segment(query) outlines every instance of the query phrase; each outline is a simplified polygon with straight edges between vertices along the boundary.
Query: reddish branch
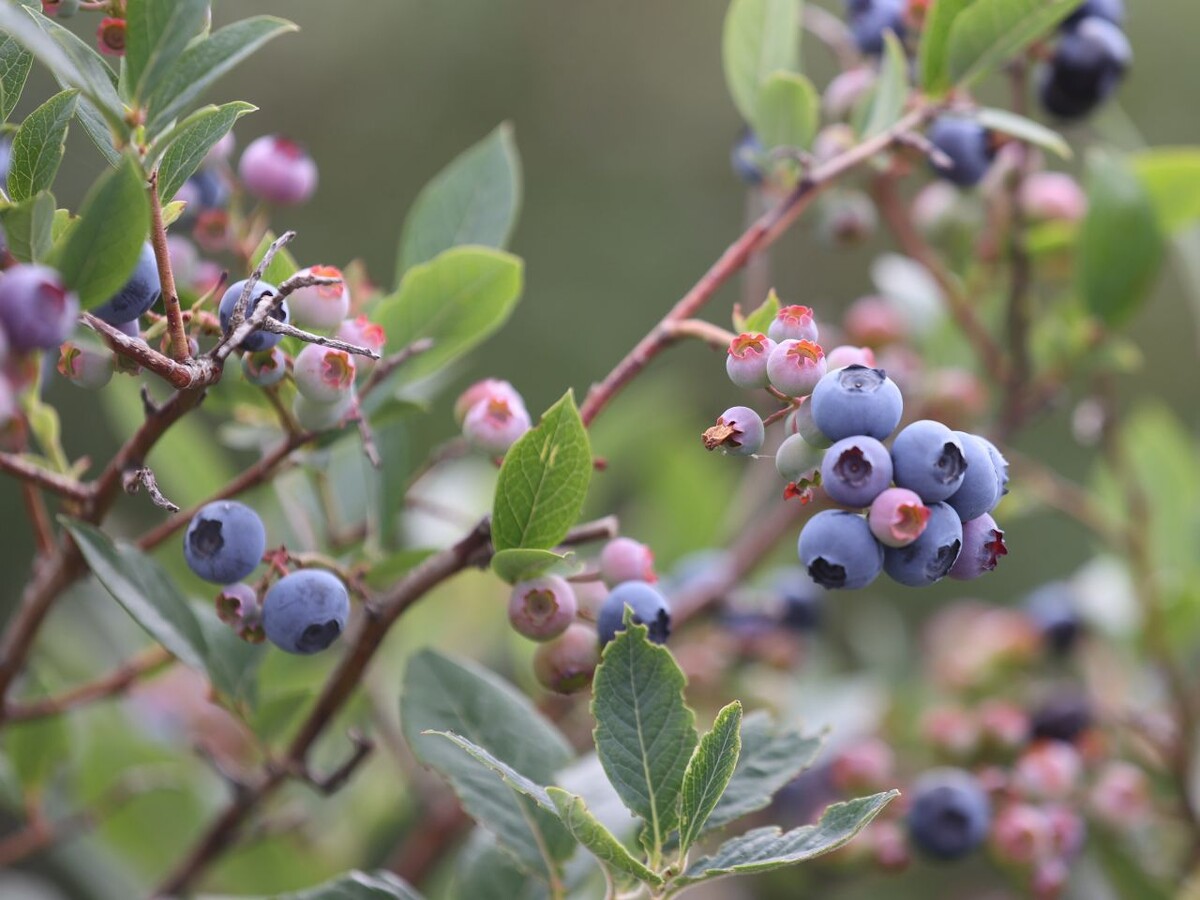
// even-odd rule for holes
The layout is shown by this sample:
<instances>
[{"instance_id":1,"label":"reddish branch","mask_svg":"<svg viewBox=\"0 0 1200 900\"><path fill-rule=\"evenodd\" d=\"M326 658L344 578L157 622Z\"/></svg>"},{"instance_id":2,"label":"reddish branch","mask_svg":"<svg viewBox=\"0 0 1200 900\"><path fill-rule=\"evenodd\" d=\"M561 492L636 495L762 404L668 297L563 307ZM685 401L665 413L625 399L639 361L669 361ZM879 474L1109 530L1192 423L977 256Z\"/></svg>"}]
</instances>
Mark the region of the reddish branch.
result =
<instances>
[{"instance_id":1,"label":"reddish branch","mask_svg":"<svg viewBox=\"0 0 1200 900\"><path fill-rule=\"evenodd\" d=\"M172 656L161 646L155 646L136 657L124 663L105 675L66 691L58 695L21 704L11 704L5 717L9 721L24 721L56 715L90 704L98 700L114 697L125 692L140 679L161 669L172 660Z\"/></svg>"},{"instance_id":2,"label":"reddish branch","mask_svg":"<svg viewBox=\"0 0 1200 900\"><path fill-rule=\"evenodd\" d=\"M27 484L31 484L70 500L81 502L86 501L91 496L87 486L74 479L50 471L29 461L20 455L0 452L0 470L9 474Z\"/></svg>"},{"instance_id":3,"label":"reddish branch","mask_svg":"<svg viewBox=\"0 0 1200 900\"><path fill-rule=\"evenodd\" d=\"M151 229L150 238L156 259L161 286L162 297L167 319L172 359L185 364L190 358L189 344L184 328L181 308L171 264L162 207L157 186L157 172L151 174L149 181L149 194L151 213Z\"/></svg>"}]
</instances>

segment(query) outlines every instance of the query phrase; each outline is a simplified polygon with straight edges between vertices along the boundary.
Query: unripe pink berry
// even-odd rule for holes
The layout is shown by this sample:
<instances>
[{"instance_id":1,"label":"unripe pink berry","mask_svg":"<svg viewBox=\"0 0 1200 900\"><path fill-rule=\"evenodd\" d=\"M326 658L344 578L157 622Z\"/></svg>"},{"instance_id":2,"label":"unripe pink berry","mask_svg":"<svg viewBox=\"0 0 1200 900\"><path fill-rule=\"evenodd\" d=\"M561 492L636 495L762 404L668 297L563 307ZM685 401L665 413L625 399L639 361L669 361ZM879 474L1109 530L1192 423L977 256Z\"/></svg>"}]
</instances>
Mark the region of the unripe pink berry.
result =
<instances>
[{"instance_id":1,"label":"unripe pink berry","mask_svg":"<svg viewBox=\"0 0 1200 900\"><path fill-rule=\"evenodd\" d=\"M844 123L834 123L822 129L818 133L813 143L813 155L818 162L825 162L843 153L856 145L858 138L853 128Z\"/></svg>"},{"instance_id":2,"label":"unripe pink berry","mask_svg":"<svg viewBox=\"0 0 1200 900\"><path fill-rule=\"evenodd\" d=\"M344 282L334 284L303 287L293 292L288 299L289 310L297 324L321 331L331 331L337 328L348 315L350 307L350 293ZM318 265L300 270L296 275L311 275L321 277L342 279L343 275L340 269L332 266Z\"/></svg>"},{"instance_id":3,"label":"unripe pink berry","mask_svg":"<svg viewBox=\"0 0 1200 900\"><path fill-rule=\"evenodd\" d=\"M584 625L576 623L570 625L560 636L537 647L533 659L534 676L546 688L557 693L568 694L582 690L590 684L599 661L599 642L595 630Z\"/></svg>"},{"instance_id":4,"label":"unripe pink berry","mask_svg":"<svg viewBox=\"0 0 1200 900\"><path fill-rule=\"evenodd\" d=\"M1053 851L1059 856L1065 859L1070 859L1076 856L1082 851L1086 838L1087 827L1083 816L1073 808L1060 804L1052 804L1043 808L1051 824L1053 840Z\"/></svg>"},{"instance_id":5,"label":"unripe pink berry","mask_svg":"<svg viewBox=\"0 0 1200 900\"><path fill-rule=\"evenodd\" d=\"M206 155L204 165L210 165L220 162L227 162L231 157L236 145L236 139L232 131L229 131L219 140L212 147Z\"/></svg>"},{"instance_id":6,"label":"unripe pink berry","mask_svg":"<svg viewBox=\"0 0 1200 900\"><path fill-rule=\"evenodd\" d=\"M1029 715L1020 707L1007 701L994 699L983 702L978 708L977 713L985 743L996 749L1012 751L1022 746L1028 738L1030 727Z\"/></svg>"},{"instance_id":7,"label":"unripe pink berry","mask_svg":"<svg viewBox=\"0 0 1200 900\"><path fill-rule=\"evenodd\" d=\"M868 830L873 857L876 865L887 872L900 872L907 868L913 858L905 830L898 822L877 819Z\"/></svg>"},{"instance_id":8,"label":"unripe pink berry","mask_svg":"<svg viewBox=\"0 0 1200 900\"><path fill-rule=\"evenodd\" d=\"M852 247L871 237L877 228L878 218L873 202L861 191L844 189L827 194L820 207L820 217L818 223L818 236L827 244L834 247Z\"/></svg>"},{"instance_id":9,"label":"unripe pink berry","mask_svg":"<svg viewBox=\"0 0 1200 900\"><path fill-rule=\"evenodd\" d=\"M465 390L457 399L454 408L454 416L456 424L461 426L469 410L481 401L496 398L505 400L515 406L525 407L523 398L509 382L503 380L488 378L474 383Z\"/></svg>"},{"instance_id":10,"label":"unripe pink berry","mask_svg":"<svg viewBox=\"0 0 1200 900\"><path fill-rule=\"evenodd\" d=\"M339 340L381 353L386 345L386 336L383 327L372 322L363 314L353 319L347 319L338 326L335 336ZM359 357L356 365L360 374L369 373L374 367L376 361L367 357Z\"/></svg>"},{"instance_id":11,"label":"unripe pink berry","mask_svg":"<svg viewBox=\"0 0 1200 900\"><path fill-rule=\"evenodd\" d=\"M1151 812L1149 783L1144 771L1131 763L1113 760L1102 769L1089 793L1089 805L1094 815L1109 826L1120 829L1126 829L1145 821Z\"/></svg>"},{"instance_id":12,"label":"unripe pink berry","mask_svg":"<svg viewBox=\"0 0 1200 900\"><path fill-rule=\"evenodd\" d=\"M292 411L301 427L310 431L326 431L338 428L351 412L355 404L355 392L348 391L333 403L319 403L311 401L301 394L297 393L293 400Z\"/></svg>"},{"instance_id":13,"label":"unripe pink berry","mask_svg":"<svg viewBox=\"0 0 1200 900\"><path fill-rule=\"evenodd\" d=\"M243 374L250 383L262 387L270 386L279 383L287 373L287 358L281 349L275 346L269 350L252 353L244 353L242 357L242 364Z\"/></svg>"},{"instance_id":14,"label":"unripe pink berry","mask_svg":"<svg viewBox=\"0 0 1200 900\"><path fill-rule=\"evenodd\" d=\"M787 339L779 343L771 352L767 361L767 371L770 382L776 389L790 397L809 396L828 368L823 349L811 340L799 340Z\"/></svg>"},{"instance_id":15,"label":"unripe pink berry","mask_svg":"<svg viewBox=\"0 0 1200 900\"><path fill-rule=\"evenodd\" d=\"M767 362L769 356L776 346L774 341L760 333L748 332L739 335L731 341L727 352L726 365L727 375L735 385L748 389L763 388L768 385Z\"/></svg>"},{"instance_id":16,"label":"unripe pink berry","mask_svg":"<svg viewBox=\"0 0 1200 900\"><path fill-rule=\"evenodd\" d=\"M618 537L609 541L601 552L599 563L602 579L610 588L627 581L642 581L653 583L657 581L657 576L654 570L654 560L652 552L648 546L629 537Z\"/></svg>"},{"instance_id":17,"label":"unripe pink berry","mask_svg":"<svg viewBox=\"0 0 1200 900\"><path fill-rule=\"evenodd\" d=\"M1035 221L1060 220L1074 223L1082 219L1087 209L1087 197L1080 185L1067 173L1043 171L1032 173L1026 177L1021 187L1020 203L1023 214L1028 218Z\"/></svg>"},{"instance_id":18,"label":"unripe pink berry","mask_svg":"<svg viewBox=\"0 0 1200 900\"><path fill-rule=\"evenodd\" d=\"M1050 820L1041 809L1030 804L1017 802L1006 805L998 813L993 822L991 841L994 852L1001 861L1019 866L1030 866L1050 853L1053 846L1053 830Z\"/></svg>"},{"instance_id":19,"label":"unripe pink berry","mask_svg":"<svg viewBox=\"0 0 1200 900\"><path fill-rule=\"evenodd\" d=\"M97 31L98 46L101 54L119 57L124 56L126 44L126 22L124 18L107 17L102 19Z\"/></svg>"},{"instance_id":20,"label":"unripe pink berry","mask_svg":"<svg viewBox=\"0 0 1200 900\"><path fill-rule=\"evenodd\" d=\"M922 717L921 731L924 738L934 749L951 758L962 759L973 755L979 744L980 732L978 722L966 711L956 707L942 706L930 710Z\"/></svg>"},{"instance_id":21,"label":"unripe pink berry","mask_svg":"<svg viewBox=\"0 0 1200 900\"><path fill-rule=\"evenodd\" d=\"M1063 799L1076 788L1082 773L1082 760L1078 752L1072 745L1059 741L1040 741L1035 744L1018 759L1014 768L1014 785L1023 795L1034 799L1053 800Z\"/></svg>"},{"instance_id":22,"label":"unripe pink berry","mask_svg":"<svg viewBox=\"0 0 1200 900\"><path fill-rule=\"evenodd\" d=\"M294 358L293 375L297 389L304 397L313 402L329 404L338 402L352 390L356 372L355 358L347 352L314 344L309 344Z\"/></svg>"},{"instance_id":23,"label":"unripe pink berry","mask_svg":"<svg viewBox=\"0 0 1200 900\"><path fill-rule=\"evenodd\" d=\"M1065 889L1070 876L1069 868L1063 859L1051 858L1042 861L1035 868L1030 885L1031 894L1034 900L1057 900L1062 894Z\"/></svg>"},{"instance_id":24,"label":"unripe pink berry","mask_svg":"<svg viewBox=\"0 0 1200 900\"><path fill-rule=\"evenodd\" d=\"M546 641L563 633L575 618L577 610L576 597L570 584L561 577L550 575L526 581L518 582L511 591L508 609L509 620L517 632L535 641Z\"/></svg>"},{"instance_id":25,"label":"unripe pink berry","mask_svg":"<svg viewBox=\"0 0 1200 900\"><path fill-rule=\"evenodd\" d=\"M531 429L531 420L523 405L518 405L502 397L493 397L478 402L468 412L463 422L463 436L475 447L489 454L502 455L526 432Z\"/></svg>"},{"instance_id":26,"label":"unripe pink berry","mask_svg":"<svg viewBox=\"0 0 1200 900\"><path fill-rule=\"evenodd\" d=\"M811 308L800 305L788 305L780 309L768 328L768 337L777 342L789 340L802 340L816 343L818 339L818 330Z\"/></svg>"},{"instance_id":27,"label":"unripe pink berry","mask_svg":"<svg viewBox=\"0 0 1200 900\"><path fill-rule=\"evenodd\" d=\"M859 347L848 345L841 345L830 350L826 357L828 370L842 368L849 365L861 365L870 368L876 368L875 354L871 348L865 346Z\"/></svg>"},{"instance_id":28,"label":"unripe pink berry","mask_svg":"<svg viewBox=\"0 0 1200 900\"><path fill-rule=\"evenodd\" d=\"M842 750L832 759L830 776L834 787L844 794L857 796L862 793L872 793L887 789L894 779L895 755L890 745L878 738L870 738L853 743Z\"/></svg>"},{"instance_id":29,"label":"unripe pink berry","mask_svg":"<svg viewBox=\"0 0 1200 900\"><path fill-rule=\"evenodd\" d=\"M843 326L846 337L849 341L874 348L878 348L904 339L908 332L906 322L894 305L884 298L876 296L867 296L859 299L850 305L843 318Z\"/></svg>"},{"instance_id":30,"label":"unripe pink berry","mask_svg":"<svg viewBox=\"0 0 1200 900\"><path fill-rule=\"evenodd\" d=\"M252 587L244 583L236 583L224 587L216 597L215 604L217 615L221 621L231 625L235 625L243 621L247 616L256 617L259 610L259 603L257 595Z\"/></svg>"},{"instance_id":31,"label":"unripe pink berry","mask_svg":"<svg viewBox=\"0 0 1200 900\"><path fill-rule=\"evenodd\" d=\"M239 175L247 190L255 197L277 205L295 205L307 201L315 191L318 179L316 164L304 149L294 141L280 136L271 135L258 138L246 147L239 164Z\"/></svg>"},{"instance_id":32,"label":"unripe pink berry","mask_svg":"<svg viewBox=\"0 0 1200 900\"><path fill-rule=\"evenodd\" d=\"M872 533L883 545L890 547L902 547L913 543L924 532L931 514L918 495L910 489L893 487L885 490L872 501L867 520Z\"/></svg>"}]
</instances>

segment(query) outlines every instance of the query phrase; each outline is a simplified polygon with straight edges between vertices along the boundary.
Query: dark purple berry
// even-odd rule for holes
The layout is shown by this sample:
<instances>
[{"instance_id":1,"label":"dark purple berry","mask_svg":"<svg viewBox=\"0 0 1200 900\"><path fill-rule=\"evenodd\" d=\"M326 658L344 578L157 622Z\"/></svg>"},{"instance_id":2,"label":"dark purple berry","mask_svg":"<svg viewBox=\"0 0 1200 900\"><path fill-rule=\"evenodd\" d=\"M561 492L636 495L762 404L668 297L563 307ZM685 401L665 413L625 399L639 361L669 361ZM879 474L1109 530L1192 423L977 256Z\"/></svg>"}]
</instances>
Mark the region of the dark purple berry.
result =
<instances>
[{"instance_id":1,"label":"dark purple berry","mask_svg":"<svg viewBox=\"0 0 1200 900\"><path fill-rule=\"evenodd\" d=\"M963 542L963 526L955 512L944 503L930 503L928 507L930 514L925 529L915 541L905 546L897 548L887 547L884 553L884 569L894 581L911 587L921 587L933 584L947 575L959 557Z\"/></svg>"},{"instance_id":2,"label":"dark purple berry","mask_svg":"<svg viewBox=\"0 0 1200 900\"><path fill-rule=\"evenodd\" d=\"M0 275L0 326L4 327L10 348L17 352L55 349L67 339L74 329L79 311L79 299L65 287L58 272L50 267L38 264L17 264Z\"/></svg>"},{"instance_id":3,"label":"dark purple berry","mask_svg":"<svg viewBox=\"0 0 1200 900\"><path fill-rule=\"evenodd\" d=\"M821 468L822 485L831 499L838 504L858 508L866 507L892 483L892 461L887 449L876 439L864 435L841 439L825 452Z\"/></svg>"},{"instance_id":4,"label":"dark purple berry","mask_svg":"<svg viewBox=\"0 0 1200 900\"><path fill-rule=\"evenodd\" d=\"M979 183L988 170L994 154L988 131L974 119L953 115L943 115L934 121L930 127L927 135L931 143L949 159L949 165L933 163L934 171L941 177L959 186L970 187Z\"/></svg>"},{"instance_id":5,"label":"dark purple berry","mask_svg":"<svg viewBox=\"0 0 1200 900\"><path fill-rule=\"evenodd\" d=\"M983 785L967 771L954 768L943 768L928 771L918 778L909 791L911 803L906 819L912 841L925 854L936 859L951 860L965 856L982 845L988 834L991 818L991 804Z\"/></svg>"}]
</instances>

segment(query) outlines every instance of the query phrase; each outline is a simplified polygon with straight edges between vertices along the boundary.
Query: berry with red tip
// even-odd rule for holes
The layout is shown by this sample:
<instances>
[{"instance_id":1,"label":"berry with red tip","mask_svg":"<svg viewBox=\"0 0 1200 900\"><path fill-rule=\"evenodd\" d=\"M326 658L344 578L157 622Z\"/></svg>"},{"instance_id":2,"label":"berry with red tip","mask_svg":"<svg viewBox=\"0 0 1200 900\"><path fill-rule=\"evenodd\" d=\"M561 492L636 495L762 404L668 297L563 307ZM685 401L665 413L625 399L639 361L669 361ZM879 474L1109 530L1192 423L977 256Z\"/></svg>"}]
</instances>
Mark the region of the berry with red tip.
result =
<instances>
[{"instance_id":1,"label":"berry with red tip","mask_svg":"<svg viewBox=\"0 0 1200 900\"><path fill-rule=\"evenodd\" d=\"M1096 817L1110 826L1124 830L1145 821L1152 812L1149 780L1141 768L1125 761L1116 760L1107 763L1098 775L1095 783L1089 793L1089 806Z\"/></svg>"},{"instance_id":2,"label":"berry with red tip","mask_svg":"<svg viewBox=\"0 0 1200 900\"><path fill-rule=\"evenodd\" d=\"M344 632L349 613L349 597L345 585L332 573L318 569L304 569L284 576L269 589L263 601L262 623L267 639L278 648L290 653L308 655L327 649Z\"/></svg>"},{"instance_id":3,"label":"berry with red tip","mask_svg":"<svg viewBox=\"0 0 1200 900\"><path fill-rule=\"evenodd\" d=\"M478 402L468 412L463 421L463 435L472 446L489 454L502 455L524 434L530 430L532 424L528 413L523 406L501 396L495 396Z\"/></svg>"},{"instance_id":4,"label":"berry with red tip","mask_svg":"<svg viewBox=\"0 0 1200 900\"><path fill-rule=\"evenodd\" d=\"M876 365L875 354L871 348L865 346L859 347L848 345L841 345L830 350L826 357L828 369L833 370L852 365L857 365L872 368Z\"/></svg>"},{"instance_id":5,"label":"berry with red tip","mask_svg":"<svg viewBox=\"0 0 1200 900\"><path fill-rule=\"evenodd\" d=\"M88 343L74 342L68 341L61 345L57 371L78 386L88 389L99 389L108 384L114 372L113 355L110 351Z\"/></svg>"},{"instance_id":6,"label":"berry with red tip","mask_svg":"<svg viewBox=\"0 0 1200 900\"><path fill-rule=\"evenodd\" d=\"M947 575L958 558L962 549L963 533L962 524L954 510L943 503L931 503L929 507L930 514L925 529L915 541L903 547L887 548L884 554L884 569L894 581L911 587L923 587L937 582Z\"/></svg>"},{"instance_id":7,"label":"berry with red tip","mask_svg":"<svg viewBox=\"0 0 1200 900\"><path fill-rule=\"evenodd\" d=\"M826 510L817 514L805 524L798 539L798 555L813 581L826 589L855 589L867 586L878 576L883 567L884 550L872 535L865 519L853 513L839 510Z\"/></svg>"},{"instance_id":8,"label":"berry with red tip","mask_svg":"<svg viewBox=\"0 0 1200 900\"><path fill-rule=\"evenodd\" d=\"M1019 757L1014 765L1012 782L1015 788L1024 796L1041 800L1052 799L1061 800L1070 795L1078 784L1083 773L1083 763L1079 752L1068 743L1048 740L1037 742Z\"/></svg>"},{"instance_id":9,"label":"berry with red tip","mask_svg":"<svg viewBox=\"0 0 1200 900\"><path fill-rule=\"evenodd\" d=\"M899 422L903 411L903 400L899 389L883 370L856 365L852 365L829 372L815 386L810 402L812 418L818 429L831 441L862 434L882 440L888 437Z\"/></svg>"},{"instance_id":10,"label":"berry with red tip","mask_svg":"<svg viewBox=\"0 0 1200 900\"><path fill-rule=\"evenodd\" d=\"M654 565L653 553L647 545L628 537L618 537L607 542L601 552L599 560L600 573L604 582L611 587L627 581L644 581L650 583L657 581Z\"/></svg>"},{"instance_id":11,"label":"berry with red tip","mask_svg":"<svg viewBox=\"0 0 1200 900\"><path fill-rule=\"evenodd\" d=\"M523 398L509 382L497 379L488 378L474 383L465 390L455 402L454 411L455 422L460 426L469 410L483 400L487 400L496 397L506 400L512 404L524 407Z\"/></svg>"},{"instance_id":12,"label":"berry with red tip","mask_svg":"<svg viewBox=\"0 0 1200 900\"><path fill-rule=\"evenodd\" d=\"M0 325L4 328L11 349L20 352L42 349L55 349L66 340L74 329L79 311L79 302L76 295L66 289L58 272L51 268L40 264L17 264L0 275Z\"/></svg>"},{"instance_id":13,"label":"berry with red tip","mask_svg":"<svg viewBox=\"0 0 1200 900\"><path fill-rule=\"evenodd\" d=\"M704 433L704 442L707 449L712 450L719 448L728 455L747 456L757 453L761 448L765 439L765 429L762 419L755 411L743 406L737 406L728 409L719 416L715 424Z\"/></svg>"},{"instance_id":14,"label":"berry with red tip","mask_svg":"<svg viewBox=\"0 0 1200 900\"><path fill-rule=\"evenodd\" d=\"M950 577L957 580L973 580L996 568L999 558L1008 553L1004 538L1004 532L997 527L994 520L990 514L986 513L976 518L962 523L962 546L960 554L949 572Z\"/></svg>"},{"instance_id":15,"label":"berry with red tip","mask_svg":"<svg viewBox=\"0 0 1200 900\"><path fill-rule=\"evenodd\" d=\"M910 791L912 802L906 817L910 835L915 845L924 853L937 859L950 860L964 857L982 845L986 839L991 821L991 806L987 793L979 780L965 770L952 768L929 770L916 780Z\"/></svg>"},{"instance_id":16,"label":"berry with red tip","mask_svg":"<svg viewBox=\"0 0 1200 900\"><path fill-rule=\"evenodd\" d=\"M349 313L350 303L349 290L343 281L335 284L313 285L297 289L290 294L288 300L290 310L297 324L321 331L331 331L337 328ZM343 274L341 270L333 266L317 265L300 270L296 276L310 275L320 277L342 279Z\"/></svg>"},{"instance_id":17,"label":"berry with red tip","mask_svg":"<svg viewBox=\"0 0 1200 900\"><path fill-rule=\"evenodd\" d=\"M927 526L930 516L930 511L917 494L907 489L893 487L883 491L872 502L868 515L868 524L873 535L886 547L901 547L909 545L919 538Z\"/></svg>"},{"instance_id":18,"label":"berry with red tip","mask_svg":"<svg viewBox=\"0 0 1200 900\"><path fill-rule=\"evenodd\" d=\"M535 641L546 641L563 633L575 618L577 611L577 601L571 585L559 576L549 575L518 583L511 590L508 608L509 621L517 632Z\"/></svg>"},{"instance_id":19,"label":"berry with red tip","mask_svg":"<svg viewBox=\"0 0 1200 900\"><path fill-rule=\"evenodd\" d=\"M226 585L241 581L258 566L266 547L266 532L262 521L254 510L244 504L234 501L217 501L205 505L194 515L184 536L184 553L187 563L194 573L208 581Z\"/></svg>"},{"instance_id":20,"label":"berry with red tip","mask_svg":"<svg viewBox=\"0 0 1200 900\"><path fill-rule=\"evenodd\" d=\"M967 463L961 439L942 423L926 419L913 422L900 431L893 442L892 454L896 485L915 491L926 503L943 501L953 495L962 485L967 469Z\"/></svg>"},{"instance_id":21,"label":"berry with red tip","mask_svg":"<svg viewBox=\"0 0 1200 900\"><path fill-rule=\"evenodd\" d=\"M100 53L104 55L124 57L127 38L127 27L125 18L105 17L97 28L97 37Z\"/></svg>"},{"instance_id":22,"label":"berry with red tip","mask_svg":"<svg viewBox=\"0 0 1200 900\"><path fill-rule=\"evenodd\" d=\"M569 626L560 636L537 647L533 657L533 670L538 682L547 689L562 694L571 694L584 689L590 684L599 661L598 642L596 632L584 625L576 623Z\"/></svg>"},{"instance_id":23,"label":"berry with red tip","mask_svg":"<svg viewBox=\"0 0 1200 900\"><path fill-rule=\"evenodd\" d=\"M43 14L49 17L66 18L72 17L80 10L81 0L42 0L42 10Z\"/></svg>"},{"instance_id":24,"label":"berry with red tip","mask_svg":"<svg viewBox=\"0 0 1200 900\"><path fill-rule=\"evenodd\" d=\"M778 473L788 482L811 481L816 470L820 469L824 451L813 447L801 434L793 434L784 440L776 452L775 462Z\"/></svg>"},{"instance_id":25,"label":"berry with red tip","mask_svg":"<svg viewBox=\"0 0 1200 900\"><path fill-rule=\"evenodd\" d=\"M338 327L334 337L345 342L368 349L381 354L386 344L386 336L383 328L379 324L371 322L366 316L360 315L353 319L346 319ZM376 360L363 356L358 363L359 374L369 373L374 367Z\"/></svg>"},{"instance_id":26,"label":"berry with red tip","mask_svg":"<svg viewBox=\"0 0 1200 900\"><path fill-rule=\"evenodd\" d=\"M242 368L244 376L250 383L260 387L268 387L280 382L287 373L287 357L280 348L274 347L269 350L256 353L245 353L242 358Z\"/></svg>"},{"instance_id":27,"label":"berry with red tip","mask_svg":"<svg viewBox=\"0 0 1200 900\"><path fill-rule=\"evenodd\" d=\"M997 813L992 830L991 845L1000 860L1020 866L1031 865L1051 852L1053 840L1053 829L1050 821L1042 809L1030 803L1009 803Z\"/></svg>"},{"instance_id":28,"label":"berry with red tip","mask_svg":"<svg viewBox=\"0 0 1200 900\"><path fill-rule=\"evenodd\" d=\"M768 359L776 346L775 342L760 333L748 332L739 335L731 341L727 352L726 371L729 378L737 386L748 389L765 388L769 382L767 367Z\"/></svg>"},{"instance_id":29,"label":"berry with red tip","mask_svg":"<svg viewBox=\"0 0 1200 900\"><path fill-rule=\"evenodd\" d=\"M819 345L808 340L796 340L788 339L781 342L770 352L766 366L768 378L772 386L788 396L795 397L808 396L826 372L827 368L824 351Z\"/></svg>"},{"instance_id":30,"label":"berry with red tip","mask_svg":"<svg viewBox=\"0 0 1200 900\"><path fill-rule=\"evenodd\" d=\"M804 340L816 343L818 339L818 330L811 308L801 305L791 305L783 307L777 312L768 329L768 337L777 342L788 340Z\"/></svg>"},{"instance_id":31,"label":"berry with red tip","mask_svg":"<svg viewBox=\"0 0 1200 900\"><path fill-rule=\"evenodd\" d=\"M873 737L854 742L840 751L831 761L831 780L836 788L846 794L855 795L886 790L893 781L895 765L895 754L892 748L880 738Z\"/></svg>"},{"instance_id":32,"label":"berry with red tip","mask_svg":"<svg viewBox=\"0 0 1200 900\"><path fill-rule=\"evenodd\" d=\"M927 136L932 145L944 155L945 160L932 162L933 169L940 177L962 187L972 187L980 182L990 166L994 155L990 134L980 123L971 118L955 115L941 115L930 126Z\"/></svg>"},{"instance_id":33,"label":"berry with red tip","mask_svg":"<svg viewBox=\"0 0 1200 900\"><path fill-rule=\"evenodd\" d=\"M1061 172L1042 171L1029 174L1022 184L1019 199L1022 214L1028 219L1034 221L1056 221L1075 222L1081 220L1086 213L1087 205L1087 195L1077 181L1069 175Z\"/></svg>"},{"instance_id":34,"label":"berry with red tip","mask_svg":"<svg viewBox=\"0 0 1200 900\"><path fill-rule=\"evenodd\" d=\"M887 449L876 439L865 436L857 436L840 440L825 452L821 469L822 485L831 499L840 504L858 508L868 507L890 484L892 479L892 462Z\"/></svg>"},{"instance_id":35,"label":"berry with red tip","mask_svg":"<svg viewBox=\"0 0 1200 900\"><path fill-rule=\"evenodd\" d=\"M301 145L285 137L272 135L258 138L247 146L239 162L239 175L248 192L260 199L273 204L287 206L303 203L311 197L317 187L318 177L316 164Z\"/></svg>"},{"instance_id":36,"label":"berry with red tip","mask_svg":"<svg viewBox=\"0 0 1200 900\"><path fill-rule=\"evenodd\" d=\"M356 369L354 356L344 351L309 343L294 359L293 374L297 390L307 399L315 403L333 404L338 402L353 389Z\"/></svg>"},{"instance_id":37,"label":"berry with red tip","mask_svg":"<svg viewBox=\"0 0 1200 900\"><path fill-rule=\"evenodd\" d=\"M648 626L648 639L652 642L662 644L668 639L671 627L670 608L664 596L649 583L642 581L626 581L614 588L602 604L597 620L597 630L601 648L614 639L617 633L625 630L624 618L626 606L631 610L633 623Z\"/></svg>"},{"instance_id":38,"label":"berry with red tip","mask_svg":"<svg viewBox=\"0 0 1200 900\"><path fill-rule=\"evenodd\" d=\"M227 336L233 331L232 320L234 312L248 280L241 280L231 285L224 293L219 304L218 317L223 333ZM259 352L275 347L282 339L282 335L257 329L244 338L240 345L240 349L250 352ZM259 280L254 286L251 292L244 311L244 318L249 319L257 306L264 301L268 302L277 295L278 289L273 285ZM288 304L284 300L269 318L286 324L289 320Z\"/></svg>"}]
</instances>

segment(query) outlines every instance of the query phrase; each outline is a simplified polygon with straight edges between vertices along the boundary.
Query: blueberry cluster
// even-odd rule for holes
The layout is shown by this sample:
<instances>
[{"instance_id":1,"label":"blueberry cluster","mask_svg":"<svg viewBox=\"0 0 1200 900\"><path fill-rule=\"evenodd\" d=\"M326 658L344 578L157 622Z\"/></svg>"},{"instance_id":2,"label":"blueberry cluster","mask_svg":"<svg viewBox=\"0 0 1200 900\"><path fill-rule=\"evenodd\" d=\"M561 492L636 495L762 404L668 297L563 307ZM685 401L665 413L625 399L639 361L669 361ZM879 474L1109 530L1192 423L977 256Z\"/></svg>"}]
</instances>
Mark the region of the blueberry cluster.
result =
<instances>
[{"instance_id":1,"label":"blueberry cluster","mask_svg":"<svg viewBox=\"0 0 1200 900\"><path fill-rule=\"evenodd\" d=\"M1050 114L1062 119L1077 119L1089 114L1115 92L1132 62L1132 48L1123 30L1125 11L1123 0L1087 0L1062 23L1060 37L1051 59L1041 74L1039 94L1042 105Z\"/></svg>"},{"instance_id":2,"label":"blueberry cluster","mask_svg":"<svg viewBox=\"0 0 1200 900\"><path fill-rule=\"evenodd\" d=\"M243 639L256 644L265 638L285 652L308 655L328 648L344 631L350 609L348 590L339 578L321 569L301 569L285 575L268 588L260 604L258 590L242 582L257 568L267 547L266 529L256 511L237 501L216 501L201 508L194 516L184 536L184 556L189 567L199 578L225 586L215 600L218 616L237 631Z\"/></svg>"}]
</instances>

